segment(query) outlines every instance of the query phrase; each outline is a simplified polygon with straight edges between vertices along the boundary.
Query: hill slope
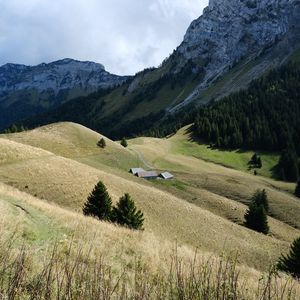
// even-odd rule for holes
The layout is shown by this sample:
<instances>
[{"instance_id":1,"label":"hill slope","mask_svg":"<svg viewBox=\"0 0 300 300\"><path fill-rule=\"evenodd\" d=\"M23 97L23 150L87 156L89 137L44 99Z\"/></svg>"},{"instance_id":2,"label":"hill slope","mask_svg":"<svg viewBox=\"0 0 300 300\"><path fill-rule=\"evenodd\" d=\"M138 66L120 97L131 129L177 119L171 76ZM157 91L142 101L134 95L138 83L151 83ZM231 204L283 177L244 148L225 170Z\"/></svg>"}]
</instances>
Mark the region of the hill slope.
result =
<instances>
[{"instance_id":1,"label":"hill slope","mask_svg":"<svg viewBox=\"0 0 300 300\"><path fill-rule=\"evenodd\" d=\"M99 163L93 166L78 162L35 147L24 145L34 140L36 147L41 136L41 146L49 150L62 151L66 149L64 143L57 142L53 139L47 144L41 132L49 132L50 136L59 135L58 130L65 133L70 133L79 129L94 136L92 132L77 125L67 123L46 127L35 131L8 136L9 140L4 135L0 140L2 149L1 156L3 162L0 169L0 181L9 184L29 193L51 202L80 211L83 203L98 180L102 180L107 186L115 202L125 192L130 192L138 207L144 212L146 220L145 227L147 232L152 232L159 238L172 241L177 240L179 244L185 244L198 247L204 251L211 251L221 254L224 250L224 243L228 253L235 250L241 251L240 258L243 263L260 268L264 268L279 255L281 251L286 250L290 241L298 235L299 231L291 228L285 218L270 219L271 229L273 236L263 236L232 222L233 218L241 217L246 207L237 203L233 193L248 202L249 193L256 187L266 187L272 198L272 203L283 204L281 198L284 194L285 203L290 203L293 213L298 214L299 206L295 200L274 188L268 183L262 180L252 184L250 190L237 189L231 182L238 179L243 186L243 174L188 157L173 155L167 152L159 152L161 148L168 149L169 145L168 141L158 140L161 145L155 143L154 148L148 144L147 149L156 149L155 156L163 161L167 160L169 170L185 170L182 176L187 183L188 190L197 200L192 201L176 190L167 191L156 183L148 182L138 179L124 171L120 170L119 166L107 166L100 159L106 155L99 152ZM217 180L219 188L226 186L227 192L216 189L209 185ZM205 187L199 188L204 176L209 178ZM221 203L226 208L222 214L220 208L215 208L217 203ZM74 135L65 134L65 141L74 140ZM23 156L14 155L20 147ZM22 140L23 145L11 140ZM255 181L251 176L244 179ZM200 180L195 182L195 177ZM181 175L177 174L179 180ZM147 152L143 153L147 157Z\"/></svg>"},{"instance_id":2,"label":"hill slope","mask_svg":"<svg viewBox=\"0 0 300 300\"><path fill-rule=\"evenodd\" d=\"M225 290L245 299L253 299L253 296L259 297L268 284L263 278L268 275L244 266L236 266L232 263L210 253L198 252L196 256L190 248L177 246L167 241L160 240L151 233L145 232L136 232L88 218L31 196L0 183L0 210L2 217L0 221L0 255L6 259L0 261L0 269L3 277L0 285L2 296L11 295L10 288L12 284L17 287L14 291L14 296L21 299L35 296L38 292L40 299L55 299L59 296L72 295L72 299L94 299L93 295L105 295L109 294L111 299L132 299L132 295L143 298L156 299L158 295L162 293L164 299L174 298L178 291L177 278L171 265L176 267L179 278L183 275L187 283L192 280L196 293L205 292L206 299L215 299L216 292L223 295ZM270 288L277 295L290 293L290 299L296 299L300 292L298 283L286 277L282 277L280 281L275 276L271 275L272 284L277 280L276 289ZM237 285L233 289L227 276L237 275ZM189 297L191 290L188 285L180 286L180 291ZM190 274L191 260L195 272ZM26 249L18 250L20 245L26 245ZM224 274L220 276L219 269L221 265ZM207 270L209 274L204 277L202 271ZM218 286L221 279L222 285L226 290ZM209 280L209 285L205 284L205 280ZM22 276L11 277L17 274Z\"/></svg>"}]
</instances>

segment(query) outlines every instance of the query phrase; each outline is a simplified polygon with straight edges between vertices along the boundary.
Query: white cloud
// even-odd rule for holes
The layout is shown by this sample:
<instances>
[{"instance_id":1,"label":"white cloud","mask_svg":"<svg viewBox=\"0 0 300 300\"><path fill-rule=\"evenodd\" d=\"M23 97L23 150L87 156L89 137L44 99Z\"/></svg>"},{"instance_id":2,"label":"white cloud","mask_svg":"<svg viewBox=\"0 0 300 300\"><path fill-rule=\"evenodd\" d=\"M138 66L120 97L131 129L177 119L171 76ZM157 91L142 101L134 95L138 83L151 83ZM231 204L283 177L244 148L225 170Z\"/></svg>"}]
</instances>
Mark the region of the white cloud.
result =
<instances>
[{"instance_id":1,"label":"white cloud","mask_svg":"<svg viewBox=\"0 0 300 300\"><path fill-rule=\"evenodd\" d=\"M203 9L207 4L209 0L25 0L0 0L0 65L9 62L31 64L36 64L42 62L47 62L67 57L83 60L90 60L99 62L105 65L107 70L120 74L132 74L144 68L157 65L179 45L190 22L201 14Z\"/></svg>"}]
</instances>

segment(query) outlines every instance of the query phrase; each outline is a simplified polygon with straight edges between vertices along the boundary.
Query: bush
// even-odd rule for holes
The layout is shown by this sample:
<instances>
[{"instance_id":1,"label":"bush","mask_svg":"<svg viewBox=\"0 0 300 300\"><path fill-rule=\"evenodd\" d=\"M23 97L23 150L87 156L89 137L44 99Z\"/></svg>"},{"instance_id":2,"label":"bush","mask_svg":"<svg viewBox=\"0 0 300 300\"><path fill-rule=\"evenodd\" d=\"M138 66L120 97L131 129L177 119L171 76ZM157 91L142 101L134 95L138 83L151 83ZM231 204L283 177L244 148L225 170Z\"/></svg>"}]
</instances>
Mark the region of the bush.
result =
<instances>
[{"instance_id":1,"label":"bush","mask_svg":"<svg viewBox=\"0 0 300 300\"><path fill-rule=\"evenodd\" d=\"M84 215L91 216L98 218L100 220L110 220L111 216L112 206L112 201L110 197L104 184L100 181L99 181L97 185L94 188L92 192L89 196L85 204L84 203L83 211Z\"/></svg>"},{"instance_id":2,"label":"bush","mask_svg":"<svg viewBox=\"0 0 300 300\"><path fill-rule=\"evenodd\" d=\"M131 229L142 230L143 228L143 220L144 222L143 214L141 211L136 209L134 201L131 198L129 194L124 194L126 195L122 196L117 204L117 206L113 208L112 217L112 221L117 223L123 226L125 226Z\"/></svg>"},{"instance_id":3,"label":"bush","mask_svg":"<svg viewBox=\"0 0 300 300\"><path fill-rule=\"evenodd\" d=\"M278 263L278 269L282 271L286 272L297 278L300 278L300 238L298 238L292 243L289 254L286 256L282 255Z\"/></svg>"},{"instance_id":4,"label":"bush","mask_svg":"<svg viewBox=\"0 0 300 300\"><path fill-rule=\"evenodd\" d=\"M98 141L97 146L99 146L101 148L105 148L106 147L106 143L104 138L102 138Z\"/></svg>"}]
</instances>

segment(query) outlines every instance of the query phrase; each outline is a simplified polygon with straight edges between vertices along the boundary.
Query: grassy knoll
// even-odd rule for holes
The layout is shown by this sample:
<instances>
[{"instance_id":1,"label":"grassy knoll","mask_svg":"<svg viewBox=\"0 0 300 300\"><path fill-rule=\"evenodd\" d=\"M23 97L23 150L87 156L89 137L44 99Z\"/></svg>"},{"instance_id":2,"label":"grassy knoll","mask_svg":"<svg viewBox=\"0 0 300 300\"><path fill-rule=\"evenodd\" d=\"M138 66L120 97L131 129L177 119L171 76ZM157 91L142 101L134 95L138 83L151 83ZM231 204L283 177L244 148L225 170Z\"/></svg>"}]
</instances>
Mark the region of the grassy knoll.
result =
<instances>
[{"instance_id":1,"label":"grassy knoll","mask_svg":"<svg viewBox=\"0 0 300 300\"><path fill-rule=\"evenodd\" d=\"M97 143L103 136L83 126L73 123L64 122L41 127L33 130L15 134L2 135L4 138L23 144L46 150L60 156L84 162L93 166L95 165L100 167L109 166L119 170L127 170L132 167L138 166L145 167L136 154L105 137L104 137L107 146L103 149L98 147Z\"/></svg>"}]
</instances>

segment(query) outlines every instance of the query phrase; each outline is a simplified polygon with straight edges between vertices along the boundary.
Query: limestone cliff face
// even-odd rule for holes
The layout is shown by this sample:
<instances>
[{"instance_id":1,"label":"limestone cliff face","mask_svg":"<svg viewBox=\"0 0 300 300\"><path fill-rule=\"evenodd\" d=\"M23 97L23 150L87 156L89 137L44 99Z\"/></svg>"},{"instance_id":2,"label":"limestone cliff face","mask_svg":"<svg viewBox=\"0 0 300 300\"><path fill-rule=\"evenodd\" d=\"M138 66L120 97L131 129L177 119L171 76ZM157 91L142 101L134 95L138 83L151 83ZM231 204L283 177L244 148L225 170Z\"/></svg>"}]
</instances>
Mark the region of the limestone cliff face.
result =
<instances>
[{"instance_id":1,"label":"limestone cliff face","mask_svg":"<svg viewBox=\"0 0 300 300\"><path fill-rule=\"evenodd\" d=\"M13 64L7 64L1 67L0 68L0 95L4 93L6 94L17 91L29 89L37 91L37 92L50 91L57 95L60 91L72 89L76 88L86 90L95 90L102 88L112 87L121 83L125 80L125 77L117 76L109 73L105 70L103 65L92 62L84 62L71 59L65 59L47 64L44 63L36 66L29 66Z\"/></svg>"},{"instance_id":2,"label":"limestone cliff face","mask_svg":"<svg viewBox=\"0 0 300 300\"><path fill-rule=\"evenodd\" d=\"M299 30L300 22L300 0L210 0L209 5L204 11L202 16L193 22L188 29L183 42L177 50L186 60L200 61L204 62L204 79L186 101L188 102L199 93L200 90L206 88L217 78L222 75L239 61L246 58L251 59L259 56L266 48L271 47L282 40L292 30Z\"/></svg>"}]
</instances>

